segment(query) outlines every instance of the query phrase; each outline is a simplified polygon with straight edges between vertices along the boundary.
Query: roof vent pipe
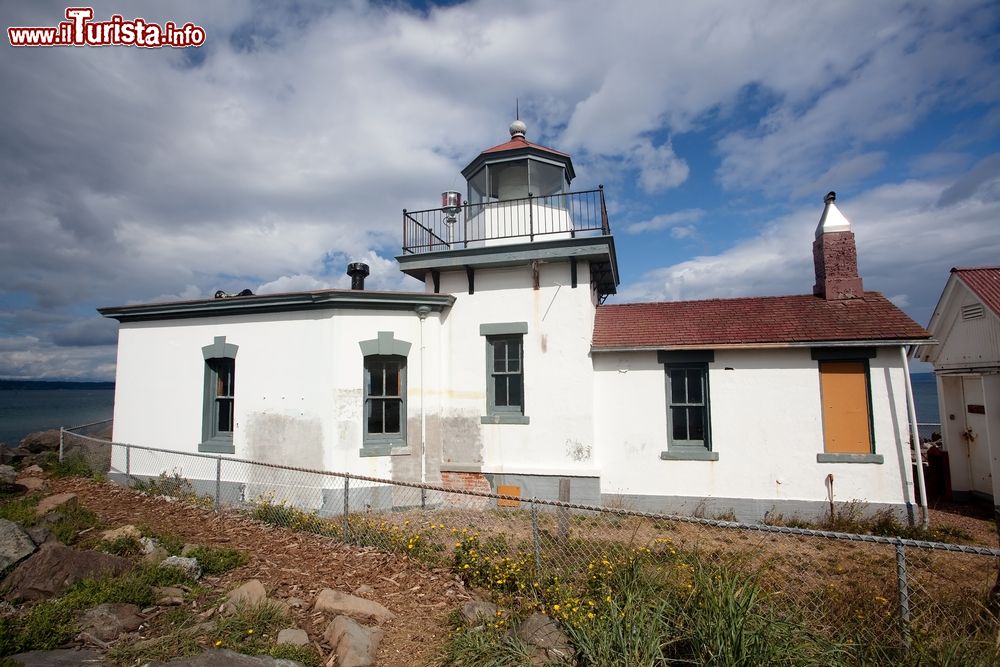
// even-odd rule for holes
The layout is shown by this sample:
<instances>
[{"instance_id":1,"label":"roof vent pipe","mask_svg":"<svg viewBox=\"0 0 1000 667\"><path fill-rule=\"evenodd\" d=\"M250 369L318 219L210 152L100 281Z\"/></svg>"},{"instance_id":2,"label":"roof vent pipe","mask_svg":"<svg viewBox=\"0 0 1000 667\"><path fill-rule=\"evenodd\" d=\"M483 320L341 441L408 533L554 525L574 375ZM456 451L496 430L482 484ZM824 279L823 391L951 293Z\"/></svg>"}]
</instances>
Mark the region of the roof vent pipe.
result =
<instances>
[{"instance_id":1,"label":"roof vent pipe","mask_svg":"<svg viewBox=\"0 0 1000 667\"><path fill-rule=\"evenodd\" d=\"M346 273L352 278L351 290L364 290L364 280L371 273L368 265L362 262L349 263Z\"/></svg>"}]
</instances>

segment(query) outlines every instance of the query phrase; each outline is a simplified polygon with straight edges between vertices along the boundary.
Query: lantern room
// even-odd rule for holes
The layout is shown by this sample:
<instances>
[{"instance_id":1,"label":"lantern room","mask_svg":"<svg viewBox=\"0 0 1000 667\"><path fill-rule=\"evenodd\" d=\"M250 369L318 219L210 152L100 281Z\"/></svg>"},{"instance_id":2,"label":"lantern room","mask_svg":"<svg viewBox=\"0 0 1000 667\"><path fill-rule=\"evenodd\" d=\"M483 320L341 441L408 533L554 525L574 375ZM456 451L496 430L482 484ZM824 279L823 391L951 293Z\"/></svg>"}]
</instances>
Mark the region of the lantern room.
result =
<instances>
[{"instance_id":1,"label":"lantern room","mask_svg":"<svg viewBox=\"0 0 1000 667\"><path fill-rule=\"evenodd\" d=\"M571 191L570 186L576 175L570 155L527 141L525 123L517 119L509 126L510 140L484 150L461 171L467 185L464 202L461 191L442 192L439 207L425 210L403 210L403 254L396 258L404 272L426 282L431 278L436 293L440 272L459 268L468 273L470 294L474 288L474 272L479 268L532 264L541 261L565 261L572 265L573 287L577 284L577 261L586 261L590 272L590 281L600 301L616 291L618 272L602 186L591 190Z\"/></svg>"},{"instance_id":2,"label":"lantern room","mask_svg":"<svg viewBox=\"0 0 1000 667\"><path fill-rule=\"evenodd\" d=\"M468 184L467 204L472 205L531 197L549 197L566 193L575 174L570 156L555 150L529 142L526 138L526 125L522 120L516 120L510 126L509 130L511 138L508 142L489 148L480 153L462 172Z\"/></svg>"}]
</instances>

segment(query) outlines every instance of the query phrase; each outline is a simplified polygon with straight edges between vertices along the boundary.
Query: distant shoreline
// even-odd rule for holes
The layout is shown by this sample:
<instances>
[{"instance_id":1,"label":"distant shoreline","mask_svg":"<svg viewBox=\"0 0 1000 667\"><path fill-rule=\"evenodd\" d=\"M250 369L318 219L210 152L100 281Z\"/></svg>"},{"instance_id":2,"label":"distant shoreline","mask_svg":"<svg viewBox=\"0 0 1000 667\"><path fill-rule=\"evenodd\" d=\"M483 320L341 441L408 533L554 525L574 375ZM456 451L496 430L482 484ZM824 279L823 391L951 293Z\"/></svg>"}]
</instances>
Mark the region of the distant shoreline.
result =
<instances>
[{"instance_id":1,"label":"distant shoreline","mask_svg":"<svg viewBox=\"0 0 1000 667\"><path fill-rule=\"evenodd\" d=\"M56 390L63 389L86 390L112 390L116 387L114 382L92 382L25 380L6 380L0 379L0 391L7 390Z\"/></svg>"}]
</instances>

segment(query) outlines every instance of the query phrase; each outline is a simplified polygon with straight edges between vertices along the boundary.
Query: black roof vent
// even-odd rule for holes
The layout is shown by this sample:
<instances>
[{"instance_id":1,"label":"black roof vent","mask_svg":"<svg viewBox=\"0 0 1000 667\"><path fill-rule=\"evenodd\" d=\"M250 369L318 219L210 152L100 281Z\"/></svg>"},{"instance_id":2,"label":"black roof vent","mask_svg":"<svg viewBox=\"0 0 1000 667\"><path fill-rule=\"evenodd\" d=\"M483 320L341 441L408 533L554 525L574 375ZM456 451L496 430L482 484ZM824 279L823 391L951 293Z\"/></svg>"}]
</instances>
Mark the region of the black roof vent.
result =
<instances>
[{"instance_id":1,"label":"black roof vent","mask_svg":"<svg viewBox=\"0 0 1000 667\"><path fill-rule=\"evenodd\" d=\"M351 277L352 281L351 290L364 290L364 280L370 273L369 267L366 263L360 262L355 262L348 265L346 273Z\"/></svg>"}]
</instances>

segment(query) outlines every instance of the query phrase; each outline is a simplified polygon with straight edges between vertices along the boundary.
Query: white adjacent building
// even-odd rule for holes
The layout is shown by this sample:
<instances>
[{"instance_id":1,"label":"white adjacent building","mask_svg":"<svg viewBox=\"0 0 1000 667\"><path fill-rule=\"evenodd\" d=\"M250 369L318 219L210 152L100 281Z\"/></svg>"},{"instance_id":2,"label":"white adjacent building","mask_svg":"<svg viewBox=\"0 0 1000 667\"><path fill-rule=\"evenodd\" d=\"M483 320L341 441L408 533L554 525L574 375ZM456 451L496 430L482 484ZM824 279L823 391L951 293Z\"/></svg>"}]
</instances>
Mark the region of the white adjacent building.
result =
<instances>
[{"instance_id":1,"label":"white adjacent building","mask_svg":"<svg viewBox=\"0 0 1000 667\"><path fill-rule=\"evenodd\" d=\"M463 170L468 193L445 193L441 209L404 213L400 269L426 285L422 293L363 290L364 265L350 266L356 288L101 308L99 312L120 322L114 440L184 452L194 452L480 490L515 490L523 497L557 497L560 480L569 479L572 501L681 512L734 513L741 519L758 520L771 511L813 517L828 512L829 502L858 499L912 516L915 498L908 430L906 346L929 340L929 334L878 293L862 291L850 225L829 195L813 243L817 277L812 295L613 305L603 303L618 290L618 260L601 189L573 192L571 156L527 141L523 122L511 125L511 141L484 151ZM322 511L337 511L336 492L319 487L304 503ZM250 481L232 478L244 498L256 493ZM213 478L177 458L189 478Z\"/></svg>"},{"instance_id":2,"label":"white adjacent building","mask_svg":"<svg viewBox=\"0 0 1000 667\"><path fill-rule=\"evenodd\" d=\"M1000 266L970 268L953 268L928 326L938 345L917 347L915 354L917 358L933 364L936 377L943 444L948 454L952 490L956 497L973 496L988 500L1000 509Z\"/></svg>"}]
</instances>

